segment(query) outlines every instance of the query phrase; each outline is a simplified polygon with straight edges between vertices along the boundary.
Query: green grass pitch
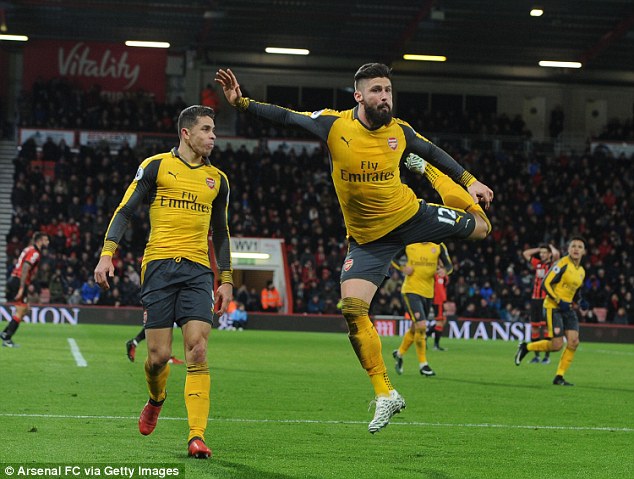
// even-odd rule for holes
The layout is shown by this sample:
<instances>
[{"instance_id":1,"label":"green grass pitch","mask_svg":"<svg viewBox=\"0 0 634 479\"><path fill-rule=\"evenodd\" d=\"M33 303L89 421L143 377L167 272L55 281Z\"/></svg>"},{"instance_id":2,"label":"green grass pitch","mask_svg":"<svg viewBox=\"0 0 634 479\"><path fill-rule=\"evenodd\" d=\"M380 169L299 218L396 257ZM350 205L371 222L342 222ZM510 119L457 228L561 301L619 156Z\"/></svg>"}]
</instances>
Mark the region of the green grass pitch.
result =
<instances>
[{"instance_id":1,"label":"green grass pitch","mask_svg":"<svg viewBox=\"0 0 634 479\"><path fill-rule=\"evenodd\" d=\"M125 356L125 341L136 334L139 328L128 326L24 324L14 338L21 348L0 348L0 382L2 405L0 409L0 463L40 464L45 463L183 465L188 478L311 478L395 479L404 478L634 478L634 347L626 344L582 343L566 377L575 387L553 387L558 352L550 365L524 363L518 368L512 363L517 344L499 341L468 341L443 339L446 352L429 351L428 358L438 376L427 379L418 373L414 348L406 354L404 375L395 374L391 353L401 338L383 338L383 352L393 384L407 400L407 408L384 430L372 436L366 431L373 412L367 409L373 391L344 334L255 331L233 332L213 331L208 350L212 374L211 411L206 438L215 455L208 462L186 458L187 423L183 397L185 366L172 365L167 399L155 433L145 438L138 433L137 417L147 397L143 369L145 343L140 344L136 363L130 363ZM74 339L88 366L78 367L67 338ZM174 353L183 358L181 332L175 329Z\"/></svg>"}]
</instances>

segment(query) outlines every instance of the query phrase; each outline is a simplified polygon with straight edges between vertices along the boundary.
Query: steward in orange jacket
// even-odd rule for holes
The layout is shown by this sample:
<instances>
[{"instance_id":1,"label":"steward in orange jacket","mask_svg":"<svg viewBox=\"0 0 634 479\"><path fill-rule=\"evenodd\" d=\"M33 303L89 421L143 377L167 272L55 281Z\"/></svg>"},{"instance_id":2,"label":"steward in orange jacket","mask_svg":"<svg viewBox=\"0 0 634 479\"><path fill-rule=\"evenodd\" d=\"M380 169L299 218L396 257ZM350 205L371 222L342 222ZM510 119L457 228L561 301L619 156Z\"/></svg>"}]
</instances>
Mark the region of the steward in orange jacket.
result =
<instances>
[{"instance_id":1,"label":"steward in orange jacket","mask_svg":"<svg viewBox=\"0 0 634 479\"><path fill-rule=\"evenodd\" d=\"M278 291L274 286L272 281L268 281L266 288L262 289L261 294L261 301L262 311L267 312L278 312L283 304L280 295Z\"/></svg>"}]
</instances>

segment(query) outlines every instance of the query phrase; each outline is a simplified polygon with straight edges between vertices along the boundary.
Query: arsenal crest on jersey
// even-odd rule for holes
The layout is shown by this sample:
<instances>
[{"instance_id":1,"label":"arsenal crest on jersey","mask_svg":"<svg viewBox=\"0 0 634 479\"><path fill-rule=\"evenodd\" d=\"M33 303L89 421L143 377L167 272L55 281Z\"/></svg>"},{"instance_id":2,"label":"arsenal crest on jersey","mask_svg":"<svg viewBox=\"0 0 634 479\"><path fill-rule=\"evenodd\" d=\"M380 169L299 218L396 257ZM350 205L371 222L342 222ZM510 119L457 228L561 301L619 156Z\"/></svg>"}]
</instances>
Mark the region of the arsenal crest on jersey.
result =
<instances>
[{"instance_id":1,"label":"arsenal crest on jersey","mask_svg":"<svg viewBox=\"0 0 634 479\"><path fill-rule=\"evenodd\" d=\"M387 141L388 145L392 150L396 150L398 146L398 142L397 138L393 137L389 137Z\"/></svg>"},{"instance_id":2,"label":"arsenal crest on jersey","mask_svg":"<svg viewBox=\"0 0 634 479\"><path fill-rule=\"evenodd\" d=\"M348 271L350 270L353 264L353 259L349 259L345 261L343 266L343 270L347 272Z\"/></svg>"},{"instance_id":3,"label":"arsenal crest on jersey","mask_svg":"<svg viewBox=\"0 0 634 479\"><path fill-rule=\"evenodd\" d=\"M216 184L215 180L212 178L206 178L206 183L210 189L214 189Z\"/></svg>"}]
</instances>

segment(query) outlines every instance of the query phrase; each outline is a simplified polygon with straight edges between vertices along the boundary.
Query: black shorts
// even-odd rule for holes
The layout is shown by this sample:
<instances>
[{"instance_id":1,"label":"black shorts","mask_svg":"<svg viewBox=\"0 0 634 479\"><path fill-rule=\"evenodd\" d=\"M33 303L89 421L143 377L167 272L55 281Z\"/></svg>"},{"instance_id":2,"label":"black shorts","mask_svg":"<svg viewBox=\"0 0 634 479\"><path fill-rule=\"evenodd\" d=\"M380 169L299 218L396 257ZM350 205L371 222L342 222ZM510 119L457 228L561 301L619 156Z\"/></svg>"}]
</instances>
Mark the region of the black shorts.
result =
<instances>
[{"instance_id":1,"label":"black shorts","mask_svg":"<svg viewBox=\"0 0 634 479\"><path fill-rule=\"evenodd\" d=\"M409 314L412 321L417 322L426 321L430 310L431 299L414 293L404 293L403 296L406 309ZM418 318L416 317L416 313L418 313Z\"/></svg>"},{"instance_id":2,"label":"black shorts","mask_svg":"<svg viewBox=\"0 0 634 479\"><path fill-rule=\"evenodd\" d=\"M213 291L213 272L208 268L198 263L182 258L150 261L145 268L143 284L141 288L141 300L144 311L143 323L146 329L172 328L175 322L179 327L191 320L199 320L212 324L214 302Z\"/></svg>"},{"instance_id":3,"label":"black shorts","mask_svg":"<svg viewBox=\"0 0 634 479\"><path fill-rule=\"evenodd\" d=\"M545 322L544 315L544 310L543 306L544 300L542 299L538 299L532 298L530 304L530 323L540 323Z\"/></svg>"},{"instance_id":4,"label":"black shorts","mask_svg":"<svg viewBox=\"0 0 634 479\"><path fill-rule=\"evenodd\" d=\"M12 275L8 281L7 281L5 294L7 302L24 302L26 295L26 291L23 292L23 298L18 298L16 297L20 287L20 279Z\"/></svg>"},{"instance_id":5,"label":"black shorts","mask_svg":"<svg viewBox=\"0 0 634 479\"><path fill-rule=\"evenodd\" d=\"M546 319L549 338L563 337L566 330L572 330L579 331L579 321L575 311L571 310L562 312L558 309L544 308L544 315Z\"/></svg>"},{"instance_id":6,"label":"black shorts","mask_svg":"<svg viewBox=\"0 0 634 479\"><path fill-rule=\"evenodd\" d=\"M378 287L385 278L389 276L388 271L394 256L407 245L422 242L440 243L450 239L464 239L470 236L475 228L475 218L472 214L459 209L428 203L421 201L419 209L413 217L384 236L374 241L359 245L353 238L349 238L349 249L342 268L341 282L355 278L368 280Z\"/></svg>"}]
</instances>

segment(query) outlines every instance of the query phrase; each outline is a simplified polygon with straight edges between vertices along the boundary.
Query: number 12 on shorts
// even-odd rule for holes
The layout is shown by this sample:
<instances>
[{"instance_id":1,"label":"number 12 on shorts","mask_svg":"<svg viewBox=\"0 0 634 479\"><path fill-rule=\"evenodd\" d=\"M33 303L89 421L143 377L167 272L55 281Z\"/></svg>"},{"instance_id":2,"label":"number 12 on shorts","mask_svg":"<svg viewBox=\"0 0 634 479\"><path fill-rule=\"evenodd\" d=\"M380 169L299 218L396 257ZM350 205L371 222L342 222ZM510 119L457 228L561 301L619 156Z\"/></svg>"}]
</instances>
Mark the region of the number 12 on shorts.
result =
<instances>
[{"instance_id":1,"label":"number 12 on shorts","mask_svg":"<svg viewBox=\"0 0 634 479\"><path fill-rule=\"evenodd\" d=\"M455 210L442 207L438 207L438 221L449 224L453 226L462 219L462 216L458 216L458 214Z\"/></svg>"}]
</instances>

